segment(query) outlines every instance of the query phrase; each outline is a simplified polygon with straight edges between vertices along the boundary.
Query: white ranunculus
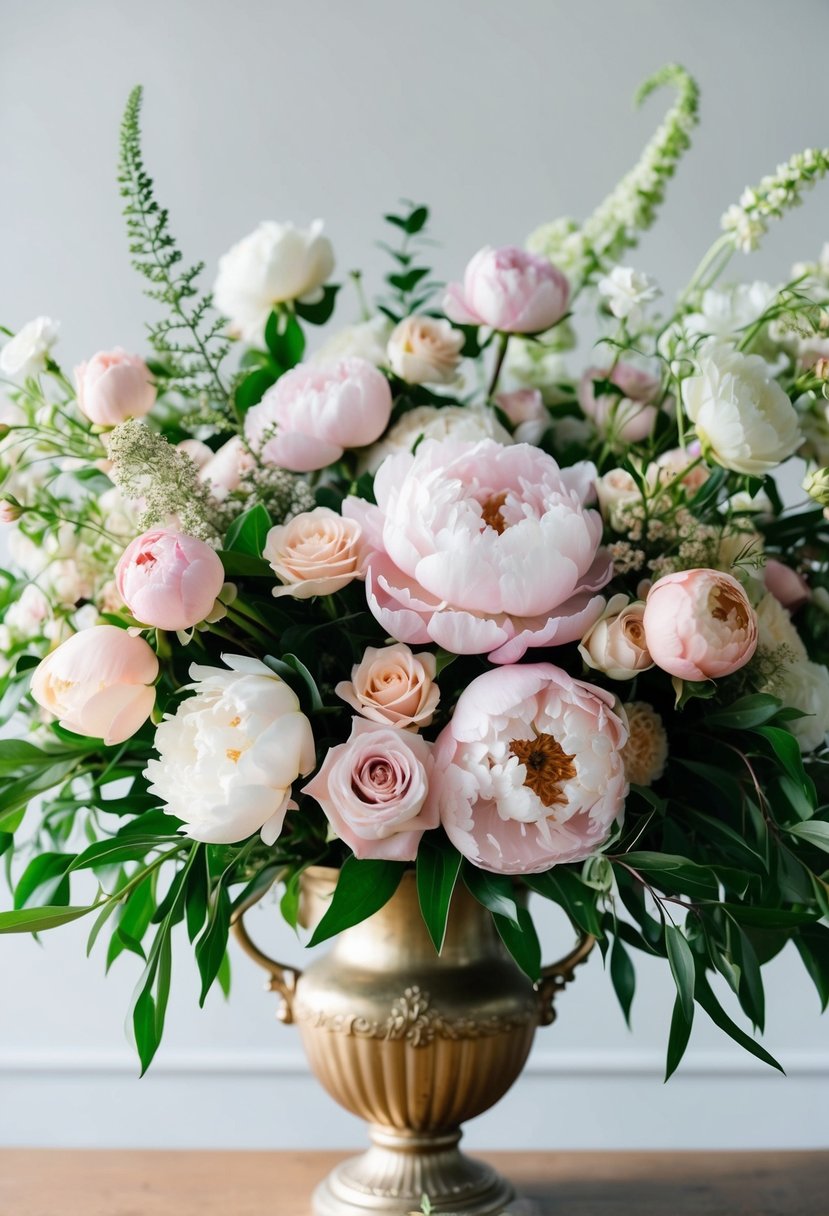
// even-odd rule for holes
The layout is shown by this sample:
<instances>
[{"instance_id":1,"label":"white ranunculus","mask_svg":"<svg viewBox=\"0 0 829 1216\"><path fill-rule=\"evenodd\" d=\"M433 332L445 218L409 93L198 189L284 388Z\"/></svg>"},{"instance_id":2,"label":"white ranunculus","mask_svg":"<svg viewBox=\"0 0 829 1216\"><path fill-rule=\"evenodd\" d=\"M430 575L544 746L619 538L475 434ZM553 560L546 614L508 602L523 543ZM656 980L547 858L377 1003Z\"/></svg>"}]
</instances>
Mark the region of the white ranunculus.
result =
<instances>
[{"instance_id":1,"label":"white ranunculus","mask_svg":"<svg viewBox=\"0 0 829 1216\"><path fill-rule=\"evenodd\" d=\"M26 324L0 349L0 372L4 376L22 383L25 379L34 375L43 369L48 353L57 341L59 330L59 323L46 316L40 316Z\"/></svg>"},{"instance_id":2,"label":"white ranunculus","mask_svg":"<svg viewBox=\"0 0 829 1216\"><path fill-rule=\"evenodd\" d=\"M220 258L214 293L215 306L229 318L233 332L247 342L261 340L265 323L274 305L299 299L310 303L321 297L321 289L334 269L334 256L330 241L323 234L323 221L317 220L307 229L300 229L290 223L264 222Z\"/></svg>"},{"instance_id":3,"label":"white ranunculus","mask_svg":"<svg viewBox=\"0 0 829 1216\"><path fill-rule=\"evenodd\" d=\"M308 774L315 766L315 748L310 722L302 712L296 695L284 681L258 660L244 656L222 656L229 669L193 666L190 671L196 695L182 702L174 715L167 716L156 731L155 746L160 758L149 760L146 771L152 793L164 800L172 814L182 820L189 838L209 843L236 843L259 831L265 844L273 844L280 832L290 803L292 785L298 776Z\"/></svg>"},{"instance_id":4,"label":"white ranunculus","mask_svg":"<svg viewBox=\"0 0 829 1216\"><path fill-rule=\"evenodd\" d=\"M795 452L802 440L797 415L786 393L772 377L767 362L758 355L745 355L725 344L709 343L700 352L699 373L683 381L682 394L686 412L694 424L703 448L719 464L734 471L760 477L775 468Z\"/></svg>"},{"instance_id":5,"label":"white ranunculus","mask_svg":"<svg viewBox=\"0 0 829 1216\"><path fill-rule=\"evenodd\" d=\"M649 276L626 266L615 266L610 273L599 281L598 290L615 318L626 321L629 329L636 330L641 326L644 316L644 306L658 297L661 293L656 281Z\"/></svg>"},{"instance_id":6,"label":"white ranunculus","mask_svg":"<svg viewBox=\"0 0 829 1216\"><path fill-rule=\"evenodd\" d=\"M346 358L357 357L364 359L377 368L387 366L387 342L392 329L392 322L382 314L378 314L369 320L345 327L333 333L317 351L306 361L316 364L327 365Z\"/></svg>"}]
</instances>

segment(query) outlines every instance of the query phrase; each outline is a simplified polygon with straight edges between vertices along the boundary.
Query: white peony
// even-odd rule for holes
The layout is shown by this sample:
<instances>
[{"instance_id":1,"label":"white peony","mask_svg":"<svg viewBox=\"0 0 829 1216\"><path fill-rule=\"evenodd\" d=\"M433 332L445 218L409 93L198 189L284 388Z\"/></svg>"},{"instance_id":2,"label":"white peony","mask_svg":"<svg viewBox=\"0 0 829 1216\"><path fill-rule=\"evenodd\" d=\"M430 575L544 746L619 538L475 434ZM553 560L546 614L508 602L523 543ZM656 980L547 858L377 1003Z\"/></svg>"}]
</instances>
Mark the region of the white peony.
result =
<instances>
[{"instance_id":1,"label":"white peony","mask_svg":"<svg viewBox=\"0 0 829 1216\"><path fill-rule=\"evenodd\" d=\"M392 329L392 322L382 314L378 314L369 320L345 327L333 333L317 351L307 361L313 364L327 365L347 358L358 357L364 359L377 368L387 366L387 342Z\"/></svg>"},{"instance_id":2,"label":"white peony","mask_svg":"<svg viewBox=\"0 0 829 1216\"><path fill-rule=\"evenodd\" d=\"M157 729L154 745L160 757L149 761L145 772L151 792L165 801L171 814L182 820L189 838L209 843L236 843L259 831L265 844L273 844L280 832L290 803L291 787L298 776L308 774L315 766L315 747L310 722L300 710L298 698L284 681L258 660L244 656L222 656L229 670L193 665L190 670L196 695L180 704L175 714L167 716Z\"/></svg>"},{"instance_id":3,"label":"white peony","mask_svg":"<svg viewBox=\"0 0 829 1216\"><path fill-rule=\"evenodd\" d=\"M263 222L250 234L242 239L220 258L214 293L215 306L229 318L233 332L247 342L261 340L267 318L275 305L298 299L313 302L321 297L321 289L334 269L334 256L330 241L322 234L323 222L317 219L308 230L296 228L292 223Z\"/></svg>"},{"instance_id":4,"label":"white peony","mask_svg":"<svg viewBox=\"0 0 829 1216\"><path fill-rule=\"evenodd\" d=\"M401 452L410 452L417 441L428 439L442 440L448 438L473 441L489 438L505 445L512 444L513 438L491 410L484 408L454 406L438 407L423 405L406 412L381 440L366 449L361 458L359 471L375 472L387 456Z\"/></svg>"},{"instance_id":5,"label":"white peony","mask_svg":"<svg viewBox=\"0 0 829 1216\"><path fill-rule=\"evenodd\" d=\"M770 592L760 600L756 610L759 633L759 647L773 653L784 648L780 665L764 686L764 691L780 698L785 705L798 709L807 716L791 721L788 726L797 739L803 753L811 752L823 744L829 731L829 672L825 666L811 661L787 610Z\"/></svg>"},{"instance_id":6,"label":"white peony","mask_svg":"<svg viewBox=\"0 0 829 1216\"><path fill-rule=\"evenodd\" d=\"M49 352L58 339L59 323L46 316L40 316L26 324L0 349L0 374L16 381L21 382L43 370Z\"/></svg>"},{"instance_id":7,"label":"white peony","mask_svg":"<svg viewBox=\"0 0 829 1216\"><path fill-rule=\"evenodd\" d=\"M615 266L612 272L598 281L598 290L611 312L616 318L626 321L629 329L636 330L640 327L644 318L644 306L657 298L661 293L656 281L647 275L625 266Z\"/></svg>"},{"instance_id":8,"label":"white peony","mask_svg":"<svg viewBox=\"0 0 829 1216\"><path fill-rule=\"evenodd\" d=\"M687 414L694 423L704 451L726 469L760 477L773 469L795 452L801 441L797 415L786 393L772 377L767 362L758 355L744 355L729 345L709 343L700 352L699 373L683 381L682 396Z\"/></svg>"},{"instance_id":9,"label":"white peony","mask_svg":"<svg viewBox=\"0 0 829 1216\"><path fill-rule=\"evenodd\" d=\"M750 283L741 283L725 289L710 288L702 294L699 311L690 314L684 318L683 323L686 331L691 337L712 336L719 339L727 339L735 336L741 331L754 324L767 310L779 293L779 288L760 280Z\"/></svg>"}]
</instances>

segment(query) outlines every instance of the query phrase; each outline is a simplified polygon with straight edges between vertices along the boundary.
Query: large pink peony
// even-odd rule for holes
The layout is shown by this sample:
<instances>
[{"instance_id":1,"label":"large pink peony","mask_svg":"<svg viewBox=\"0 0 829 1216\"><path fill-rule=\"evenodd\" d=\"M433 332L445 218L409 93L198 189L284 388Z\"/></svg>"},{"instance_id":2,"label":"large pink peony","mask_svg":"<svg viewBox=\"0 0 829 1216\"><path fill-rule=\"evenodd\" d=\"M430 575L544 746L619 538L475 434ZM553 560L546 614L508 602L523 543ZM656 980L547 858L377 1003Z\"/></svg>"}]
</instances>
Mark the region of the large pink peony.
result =
<instances>
[{"instance_id":1,"label":"large pink peony","mask_svg":"<svg viewBox=\"0 0 829 1216\"><path fill-rule=\"evenodd\" d=\"M434 746L430 804L437 807L443 827L458 850L482 869L508 874L539 873L556 864L582 861L605 844L615 823L622 817L627 789L622 751L629 735L624 720L614 712L614 697L607 691L575 679L549 663L501 667L477 677L461 694L452 718Z\"/></svg>"},{"instance_id":2,"label":"large pink peony","mask_svg":"<svg viewBox=\"0 0 829 1216\"><path fill-rule=\"evenodd\" d=\"M366 571L366 593L372 613L393 638L412 644L435 643L454 654L487 653L494 663L514 663L529 647L554 646L578 640L601 614L605 600L595 593L611 578L612 562L599 548L603 528L598 512L584 508L594 490L595 468L585 462L563 470L543 451L526 444L503 446L491 440L473 442L424 440L415 453L392 454L380 467L374 483L377 506L353 497L345 501L342 514L361 522L370 551Z\"/></svg>"},{"instance_id":3,"label":"large pink peony","mask_svg":"<svg viewBox=\"0 0 829 1216\"><path fill-rule=\"evenodd\" d=\"M558 323L566 313L569 300L569 284L567 278L546 258L512 246L495 249L486 246L474 256L466 267L463 283L449 283L443 305L447 316L457 324L487 326L503 332L529 334L546 331Z\"/></svg>"}]
</instances>

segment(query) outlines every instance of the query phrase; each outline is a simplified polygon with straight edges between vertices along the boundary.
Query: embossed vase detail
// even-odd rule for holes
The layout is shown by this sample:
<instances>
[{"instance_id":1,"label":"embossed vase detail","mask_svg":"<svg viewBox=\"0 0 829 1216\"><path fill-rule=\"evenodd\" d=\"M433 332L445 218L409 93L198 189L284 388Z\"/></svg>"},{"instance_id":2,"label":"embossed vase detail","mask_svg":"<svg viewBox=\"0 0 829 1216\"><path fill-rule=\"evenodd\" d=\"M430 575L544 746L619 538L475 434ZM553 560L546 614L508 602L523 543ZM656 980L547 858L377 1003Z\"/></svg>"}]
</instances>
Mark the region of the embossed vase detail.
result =
<instances>
[{"instance_id":1,"label":"embossed vase detail","mask_svg":"<svg viewBox=\"0 0 829 1216\"><path fill-rule=\"evenodd\" d=\"M367 1152L340 1165L318 1186L313 1199L314 1216L406 1216L427 1193L435 1210L476 1216L497 1216L515 1195L510 1184L488 1166L460 1152L461 1124L493 1106L521 1074L538 1026L553 1022L553 999L588 954L594 941L585 937L565 960L544 969L542 981L534 986L505 950L488 911L459 883L453 896L443 950L438 957L420 915L414 873L406 872L395 895L379 912L337 936L329 953L300 972L273 961L253 943L243 923L244 906L238 912L234 928L245 950L270 973L269 988L281 995L280 1019L297 1025L313 1072L336 1102L368 1122L371 1144ZM307 927L317 924L327 907L339 876L337 870L311 866L302 877L302 921Z\"/></svg>"}]
</instances>

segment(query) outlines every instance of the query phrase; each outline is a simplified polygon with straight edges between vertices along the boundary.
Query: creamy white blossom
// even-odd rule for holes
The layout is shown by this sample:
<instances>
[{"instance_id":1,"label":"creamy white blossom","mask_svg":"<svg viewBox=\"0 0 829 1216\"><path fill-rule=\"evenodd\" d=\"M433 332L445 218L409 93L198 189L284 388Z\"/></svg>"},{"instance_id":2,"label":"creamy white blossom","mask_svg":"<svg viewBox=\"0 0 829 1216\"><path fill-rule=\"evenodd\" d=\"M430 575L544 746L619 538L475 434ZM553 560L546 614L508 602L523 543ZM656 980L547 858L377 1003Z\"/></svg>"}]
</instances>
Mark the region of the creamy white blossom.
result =
<instances>
[{"instance_id":1,"label":"creamy white blossom","mask_svg":"<svg viewBox=\"0 0 829 1216\"><path fill-rule=\"evenodd\" d=\"M410 451L418 440L433 439L440 440L449 438L472 441L489 438L506 445L513 443L513 438L491 410L484 408L453 406L440 407L419 406L404 414L382 439L361 454L360 471L375 472L388 455Z\"/></svg>"},{"instance_id":2,"label":"creamy white blossom","mask_svg":"<svg viewBox=\"0 0 829 1216\"><path fill-rule=\"evenodd\" d=\"M615 266L609 274L598 281L598 290L614 317L626 321L629 330L638 330L643 322L645 306L657 298L661 293L656 281L651 277L628 266Z\"/></svg>"},{"instance_id":3,"label":"creamy white blossom","mask_svg":"<svg viewBox=\"0 0 829 1216\"><path fill-rule=\"evenodd\" d=\"M780 698L784 704L798 709L806 716L793 720L788 724L804 753L813 751L824 743L829 729L829 671L824 665L812 662L788 611L773 594L767 592L756 608L759 633L759 646L777 659L778 665L774 673L766 682L763 690Z\"/></svg>"},{"instance_id":4,"label":"creamy white blossom","mask_svg":"<svg viewBox=\"0 0 829 1216\"><path fill-rule=\"evenodd\" d=\"M358 357L366 360L376 367L387 367L387 342L392 329L392 322L382 314L378 314L368 320L345 327L333 333L311 357L308 361L315 364L327 365L345 358Z\"/></svg>"},{"instance_id":5,"label":"creamy white blossom","mask_svg":"<svg viewBox=\"0 0 829 1216\"><path fill-rule=\"evenodd\" d=\"M0 350L0 374L16 381L21 382L43 370L49 352L58 340L60 324L47 316L39 316L22 327Z\"/></svg>"}]
</instances>

